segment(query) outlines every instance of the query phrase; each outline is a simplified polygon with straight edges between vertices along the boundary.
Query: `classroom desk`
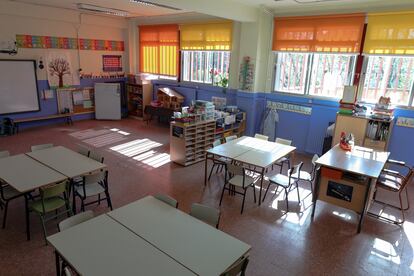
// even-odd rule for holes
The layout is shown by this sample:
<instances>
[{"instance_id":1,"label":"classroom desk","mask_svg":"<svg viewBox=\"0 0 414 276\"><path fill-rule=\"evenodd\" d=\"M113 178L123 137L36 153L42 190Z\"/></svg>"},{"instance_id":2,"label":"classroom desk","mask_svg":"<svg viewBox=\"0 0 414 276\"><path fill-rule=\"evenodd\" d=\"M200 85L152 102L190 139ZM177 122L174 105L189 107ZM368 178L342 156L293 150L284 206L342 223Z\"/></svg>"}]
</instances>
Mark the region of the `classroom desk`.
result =
<instances>
[{"instance_id":1,"label":"classroom desk","mask_svg":"<svg viewBox=\"0 0 414 276\"><path fill-rule=\"evenodd\" d=\"M239 259L247 255L250 249L249 245L189 215L158 200L151 196L149 196L108 213L109 216L159 249L198 275L219 275L224 272Z\"/></svg>"},{"instance_id":2,"label":"classroom desk","mask_svg":"<svg viewBox=\"0 0 414 276\"><path fill-rule=\"evenodd\" d=\"M23 154L20 154L0 159L0 179L11 186L18 191L25 194L26 229L27 239L30 240L30 227L27 194L32 191L44 186L60 182L66 180L67 177L52 169Z\"/></svg>"},{"instance_id":3,"label":"classroom desk","mask_svg":"<svg viewBox=\"0 0 414 276\"><path fill-rule=\"evenodd\" d=\"M60 275L60 268L59 261L61 257L75 270L81 275L95 276L130 275L196 275L187 268L177 262L172 258L132 232L109 216L105 214L48 237L46 238L55 249L56 265L57 275Z\"/></svg>"},{"instance_id":4,"label":"classroom desk","mask_svg":"<svg viewBox=\"0 0 414 276\"><path fill-rule=\"evenodd\" d=\"M206 185L207 181L207 163L208 159L214 159L216 156L228 158L246 165L251 165L258 169L261 177L260 178L259 205L262 203L261 196L263 185L264 174L267 168L271 166L278 160L292 153L296 149L295 147L268 141L252 137L244 136L239 138L218 146L217 146L206 151L205 170L204 184Z\"/></svg>"},{"instance_id":5,"label":"classroom desk","mask_svg":"<svg viewBox=\"0 0 414 276\"><path fill-rule=\"evenodd\" d=\"M314 216L316 205L316 201L321 200L356 212L360 215L357 232L360 232L364 216L369 207L374 190L376 178L378 178L389 157L390 152L380 152L372 149L356 146L350 151L344 151L337 144L315 162L321 167L321 172L317 178L313 200L312 219Z\"/></svg>"},{"instance_id":6,"label":"classroom desk","mask_svg":"<svg viewBox=\"0 0 414 276\"><path fill-rule=\"evenodd\" d=\"M106 165L85 156L62 146L58 146L49 148L27 153L26 154L32 158L59 172L64 175L71 179L77 177L98 172L107 169Z\"/></svg>"}]
</instances>

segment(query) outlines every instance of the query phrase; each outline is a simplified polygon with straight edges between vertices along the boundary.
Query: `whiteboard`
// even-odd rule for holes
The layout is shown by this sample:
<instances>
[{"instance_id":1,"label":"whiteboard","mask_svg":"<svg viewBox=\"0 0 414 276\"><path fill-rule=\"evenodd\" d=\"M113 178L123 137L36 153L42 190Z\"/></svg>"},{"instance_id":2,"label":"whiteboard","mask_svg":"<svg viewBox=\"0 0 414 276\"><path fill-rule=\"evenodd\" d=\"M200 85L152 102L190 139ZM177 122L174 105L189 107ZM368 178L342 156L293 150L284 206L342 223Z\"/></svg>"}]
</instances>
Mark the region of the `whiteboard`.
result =
<instances>
[{"instance_id":1,"label":"whiteboard","mask_svg":"<svg viewBox=\"0 0 414 276\"><path fill-rule=\"evenodd\" d=\"M23 112L38 111L40 110L37 86L37 81L35 64L35 60L0 60L0 114L6 114Z\"/></svg>"}]
</instances>

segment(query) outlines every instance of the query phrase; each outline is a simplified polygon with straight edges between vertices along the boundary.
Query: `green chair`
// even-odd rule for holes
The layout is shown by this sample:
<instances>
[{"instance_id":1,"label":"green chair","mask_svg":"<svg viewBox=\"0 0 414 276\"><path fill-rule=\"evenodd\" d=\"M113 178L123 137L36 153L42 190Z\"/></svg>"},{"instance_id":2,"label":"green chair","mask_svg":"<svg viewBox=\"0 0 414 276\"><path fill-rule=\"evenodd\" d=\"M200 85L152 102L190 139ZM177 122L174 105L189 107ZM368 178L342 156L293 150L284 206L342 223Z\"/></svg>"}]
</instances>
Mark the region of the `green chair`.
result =
<instances>
[{"instance_id":1,"label":"green chair","mask_svg":"<svg viewBox=\"0 0 414 276\"><path fill-rule=\"evenodd\" d=\"M248 257L244 257L239 260L232 266L226 271L223 273L219 275L222 276L238 276L236 275L244 276L245 274L246 269L249 262L249 261Z\"/></svg>"},{"instance_id":2,"label":"green chair","mask_svg":"<svg viewBox=\"0 0 414 276\"><path fill-rule=\"evenodd\" d=\"M50 148L54 146L53 144L40 144L38 145L32 145L31 147L31 151L33 151L31 152L40 150Z\"/></svg>"},{"instance_id":3,"label":"green chair","mask_svg":"<svg viewBox=\"0 0 414 276\"><path fill-rule=\"evenodd\" d=\"M2 226L3 230L6 226L6 222L8 210L8 205L10 201L24 196L24 194L18 191L9 185L4 183L0 181L0 208L3 209L4 207L3 219Z\"/></svg>"},{"instance_id":4,"label":"green chair","mask_svg":"<svg viewBox=\"0 0 414 276\"><path fill-rule=\"evenodd\" d=\"M178 201L171 197L167 195L162 194L158 194L153 196L155 197L155 198L175 208L178 208Z\"/></svg>"},{"instance_id":5,"label":"green chair","mask_svg":"<svg viewBox=\"0 0 414 276\"><path fill-rule=\"evenodd\" d=\"M83 212L70 217L66 219L61 221L58 225L59 231L64 231L74 226L91 219L94 217L94 212L90 210Z\"/></svg>"},{"instance_id":6,"label":"green chair","mask_svg":"<svg viewBox=\"0 0 414 276\"><path fill-rule=\"evenodd\" d=\"M89 157L90 153L90 150L88 148L81 146L80 146L77 151L78 153L83 155L87 157Z\"/></svg>"},{"instance_id":7,"label":"green chair","mask_svg":"<svg viewBox=\"0 0 414 276\"><path fill-rule=\"evenodd\" d=\"M190 210L190 215L218 229L220 217L220 211L216 209L202 204L194 203L193 203Z\"/></svg>"},{"instance_id":8,"label":"green chair","mask_svg":"<svg viewBox=\"0 0 414 276\"><path fill-rule=\"evenodd\" d=\"M45 187L39 188L40 199L35 200L29 203L29 210L38 214L41 220L42 225L45 239L46 241L47 233L45 223L51 219L55 219L61 216L66 214L73 215L69 200L68 193L68 181L65 181Z\"/></svg>"}]
</instances>

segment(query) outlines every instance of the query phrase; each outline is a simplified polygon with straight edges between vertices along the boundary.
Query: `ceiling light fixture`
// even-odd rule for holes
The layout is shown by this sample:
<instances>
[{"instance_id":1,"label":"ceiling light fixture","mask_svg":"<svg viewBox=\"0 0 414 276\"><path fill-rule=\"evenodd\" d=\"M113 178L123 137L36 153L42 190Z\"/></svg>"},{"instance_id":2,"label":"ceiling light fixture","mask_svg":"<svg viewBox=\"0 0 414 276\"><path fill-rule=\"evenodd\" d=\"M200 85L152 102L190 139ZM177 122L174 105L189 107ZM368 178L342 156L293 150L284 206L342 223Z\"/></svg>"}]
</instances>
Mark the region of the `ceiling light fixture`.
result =
<instances>
[{"instance_id":1,"label":"ceiling light fixture","mask_svg":"<svg viewBox=\"0 0 414 276\"><path fill-rule=\"evenodd\" d=\"M339 0L295 0L293 1L299 4L310 4L319 3L328 2L341 1Z\"/></svg>"},{"instance_id":2,"label":"ceiling light fixture","mask_svg":"<svg viewBox=\"0 0 414 276\"><path fill-rule=\"evenodd\" d=\"M166 5L155 3L149 1L137 0L130 0L130 2L147 6L155 7L159 7L164 8L175 10L180 10L182 9Z\"/></svg>"},{"instance_id":3,"label":"ceiling light fixture","mask_svg":"<svg viewBox=\"0 0 414 276\"><path fill-rule=\"evenodd\" d=\"M81 3L77 3L77 5L76 5L79 10L83 10L96 13L100 13L108 15L118 16L125 17L129 16L129 14L127 11L110 8L107 8L99 6Z\"/></svg>"}]
</instances>

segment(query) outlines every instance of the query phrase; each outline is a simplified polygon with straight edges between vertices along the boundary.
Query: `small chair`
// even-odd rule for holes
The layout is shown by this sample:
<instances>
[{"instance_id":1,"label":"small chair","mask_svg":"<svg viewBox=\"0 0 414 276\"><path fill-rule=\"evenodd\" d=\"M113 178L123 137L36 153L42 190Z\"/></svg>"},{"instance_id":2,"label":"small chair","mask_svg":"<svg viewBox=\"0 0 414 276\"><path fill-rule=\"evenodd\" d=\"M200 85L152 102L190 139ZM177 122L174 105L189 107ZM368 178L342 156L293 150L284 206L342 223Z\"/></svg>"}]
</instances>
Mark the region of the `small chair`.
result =
<instances>
[{"instance_id":1,"label":"small chair","mask_svg":"<svg viewBox=\"0 0 414 276\"><path fill-rule=\"evenodd\" d=\"M276 192L277 192L279 186L281 186L285 191L285 199L287 208L287 212L289 212L288 198L288 194L292 189L292 187L297 189L298 201L300 205L300 197L298 185L298 179L300 179L301 175L301 169L303 165L303 162L300 162L299 164L288 170L288 174L287 175L279 174L269 178L269 183L264 195L263 200L264 201L268 192L270 186L273 185L277 185ZM297 178L294 178L293 175L297 175Z\"/></svg>"},{"instance_id":2,"label":"small chair","mask_svg":"<svg viewBox=\"0 0 414 276\"><path fill-rule=\"evenodd\" d=\"M1 182L1 179L0 181L0 208L2 209L4 208L2 228L5 229L8 210L8 206L9 202L20 197L24 197L24 193L21 193L9 185Z\"/></svg>"},{"instance_id":3,"label":"small chair","mask_svg":"<svg viewBox=\"0 0 414 276\"><path fill-rule=\"evenodd\" d=\"M92 159L101 163L105 162L104 161L104 157L95 151L91 151L90 150L89 155L88 157Z\"/></svg>"},{"instance_id":4,"label":"small chair","mask_svg":"<svg viewBox=\"0 0 414 276\"><path fill-rule=\"evenodd\" d=\"M210 171L209 175L208 180L210 180L212 173L215 167L216 167L216 173L218 173L220 169L221 172L225 166L227 162L227 159L223 157L219 157L212 160L213 162L213 164ZM221 145L221 143L220 139L218 139L213 142L213 147L215 147Z\"/></svg>"},{"instance_id":5,"label":"small chair","mask_svg":"<svg viewBox=\"0 0 414 276\"><path fill-rule=\"evenodd\" d=\"M239 275L241 276L245 276L245 272L247 268L249 261L248 257L244 257L239 260L232 266L226 271L220 274L220 276L235 276Z\"/></svg>"},{"instance_id":6,"label":"small chair","mask_svg":"<svg viewBox=\"0 0 414 276\"><path fill-rule=\"evenodd\" d=\"M277 161L274 165L280 166L280 173L282 173L283 167L284 164L287 163L288 167L289 170L291 166L290 163L290 158L288 157L283 157ZM290 140L279 138L277 137L275 140L275 142L281 144L290 146L292 143L292 141Z\"/></svg>"},{"instance_id":7,"label":"small chair","mask_svg":"<svg viewBox=\"0 0 414 276\"><path fill-rule=\"evenodd\" d=\"M9 151L0 151L0 158L3 158L11 156L10 155Z\"/></svg>"},{"instance_id":8,"label":"small chair","mask_svg":"<svg viewBox=\"0 0 414 276\"><path fill-rule=\"evenodd\" d=\"M233 135L225 137L225 141L226 143L233 140L237 139L237 135Z\"/></svg>"},{"instance_id":9,"label":"small chair","mask_svg":"<svg viewBox=\"0 0 414 276\"><path fill-rule=\"evenodd\" d=\"M404 171L406 171L405 174L400 172L388 169L384 169L377 180L376 185L376 189L374 193L373 199L374 201L384 205L401 211L402 216L402 220L398 221L383 216L370 213L369 214L379 218L398 225L402 224L405 220L405 216L404 211L409 210L409 202L407 186L414 178L414 169L408 166L404 162L393 160L388 160L387 163L389 165L393 165ZM383 189L391 192L398 193L400 206L397 206L377 200L376 195L378 189ZM407 207L403 208L402 194L405 189L406 196Z\"/></svg>"},{"instance_id":10,"label":"small chair","mask_svg":"<svg viewBox=\"0 0 414 276\"><path fill-rule=\"evenodd\" d=\"M87 210L89 211L86 211L70 217L61 221L58 225L59 231L64 231L74 226L91 219L94 217L94 212L91 210Z\"/></svg>"},{"instance_id":11,"label":"small chair","mask_svg":"<svg viewBox=\"0 0 414 276\"><path fill-rule=\"evenodd\" d=\"M317 168L316 160L318 160L319 156L316 154L314 154L314 155L311 162L312 162L312 167L311 172L307 172L302 170L300 172L300 176L296 175L298 174L293 174L292 177L293 177L300 180L309 182L311 186L311 191L313 194L313 181L315 180Z\"/></svg>"},{"instance_id":12,"label":"small chair","mask_svg":"<svg viewBox=\"0 0 414 276\"><path fill-rule=\"evenodd\" d=\"M241 214L243 213L245 200L246 192L249 187L253 187L254 197L254 202L256 202L256 196L254 183L255 179L247 175L245 170L243 167L233 164L226 164L225 180L225 184L224 184L219 205L221 206L222 200L224 195L224 191L228 189L229 193L243 195L243 198L241 210ZM236 186L242 188L243 192L236 191ZM231 177L227 182L228 175Z\"/></svg>"},{"instance_id":13,"label":"small chair","mask_svg":"<svg viewBox=\"0 0 414 276\"><path fill-rule=\"evenodd\" d=\"M269 140L269 137L268 136L256 133L254 137L255 138L267 141Z\"/></svg>"},{"instance_id":14,"label":"small chair","mask_svg":"<svg viewBox=\"0 0 414 276\"><path fill-rule=\"evenodd\" d=\"M73 215L69 200L68 193L68 184L67 180L62 182L45 187L39 188L40 194L40 199L34 201L29 203L29 211L32 211L38 214L41 220L45 239L47 245L47 239L46 241L47 233L45 223L50 220L55 219L65 214ZM64 210L60 212L58 211L64 206ZM48 214L53 214L48 218Z\"/></svg>"},{"instance_id":15,"label":"small chair","mask_svg":"<svg viewBox=\"0 0 414 276\"><path fill-rule=\"evenodd\" d=\"M73 203L73 209L76 213L76 195L81 199L81 211L85 211L85 206L97 203L100 204L100 200L106 200L108 206L112 211L112 204L108 188L108 171L103 171L90 175L83 176L82 182L74 186ZM87 198L94 197L95 195L99 198L96 200L85 202ZM105 194L105 198L101 198L101 194Z\"/></svg>"},{"instance_id":16,"label":"small chair","mask_svg":"<svg viewBox=\"0 0 414 276\"><path fill-rule=\"evenodd\" d=\"M83 147L79 147L77 151L78 153L83 155L87 157L89 157L90 153L90 150L87 148Z\"/></svg>"},{"instance_id":17,"label":"small chair","mask_svg":"<svg viewBox=\"0 0 414 276\"><path fill-rule=\"evenodd\" d=\"M201 204L197 203L193 203L190 210L190 215L218 229L220 217L220 211L214 208Z\"/></svg>"},{"instance_id":18,"label":"small chair","mask_svg":"<svg viewBox=\"0 0 414 276\"><path fill-rule=\"evenodd\" d=\"M32 145L31 147L31 151L33 151L31 152L40 150L50 148L54 146L53 144L49 143L50 144L46 144Z\"/></svg>"},{"instance_id":19,"label":"small chair","mask_svg":"<svg viewBox=\"0 0 414 276\"><path fill-rule=\"evenodd\" d=\"M175 208L178 208L178 201L171 197L167 195L163 194L158 194L153 196L155 197L155 198Z\"/></svg>"}]
</instances>

